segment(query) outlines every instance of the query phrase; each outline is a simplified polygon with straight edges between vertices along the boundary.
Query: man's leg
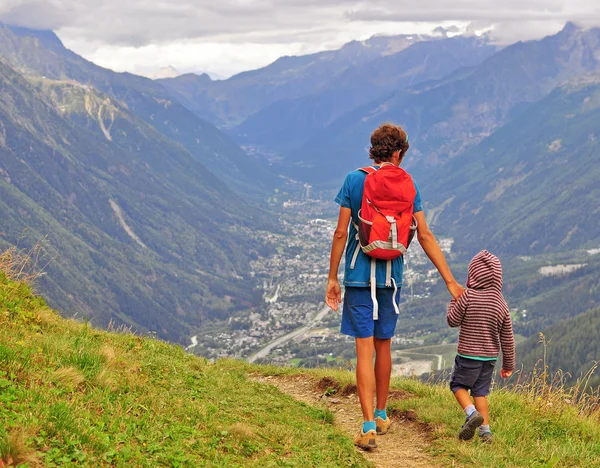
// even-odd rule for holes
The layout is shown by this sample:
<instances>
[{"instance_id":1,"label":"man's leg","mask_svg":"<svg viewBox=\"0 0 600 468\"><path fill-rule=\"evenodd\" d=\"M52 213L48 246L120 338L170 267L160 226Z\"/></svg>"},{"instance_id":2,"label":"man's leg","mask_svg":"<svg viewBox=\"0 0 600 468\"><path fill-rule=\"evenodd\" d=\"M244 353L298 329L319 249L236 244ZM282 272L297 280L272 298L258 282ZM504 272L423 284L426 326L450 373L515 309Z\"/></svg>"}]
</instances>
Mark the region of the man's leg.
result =
<instances>
[{"instance_id":1,"label":"man's leg","mask_svg":"<svg viewBox=\"0 0 600 468\"><path fill-rule=\"evenodd\" d=\"M364 421L374 421L374 412L375 374L373 365L374 343L374 337L367 338L356 338L356 345L357 363L356 370L358 394L363 414Z\"/></svg>"},{"instance_id":2,"label":"man's leg","mask_svg":"<svg viewBox=\"0 0 600 468\"><path fill-rule=\"evenodd\" d=\"M391 339L382 339L374 338L375 356L375 378L376 400L376 409L385 411L388 397L392 369L391 346Z\"/></svg>"}]
</instances>

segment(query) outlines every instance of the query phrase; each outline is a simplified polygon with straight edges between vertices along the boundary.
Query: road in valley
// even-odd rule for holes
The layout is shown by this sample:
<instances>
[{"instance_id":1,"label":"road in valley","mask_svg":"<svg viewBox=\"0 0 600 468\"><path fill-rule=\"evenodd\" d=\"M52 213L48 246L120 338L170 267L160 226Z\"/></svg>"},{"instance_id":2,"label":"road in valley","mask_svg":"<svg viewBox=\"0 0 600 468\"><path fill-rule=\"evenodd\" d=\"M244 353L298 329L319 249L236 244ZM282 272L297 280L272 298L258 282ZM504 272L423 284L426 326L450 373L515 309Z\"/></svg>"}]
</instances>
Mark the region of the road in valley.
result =
<instances>
[{"instance_id":1,"label":"road in valley","mask_svg":"<svg viewBox=\"0 0 600 468\"><path fill-rule=\"evenodd\" d=\"M326 315L332 311L327 305L313 318L309 322L308 324L289 333L272 341L266 346L248 358L248 362L252 363L259 359L266 358L272 350L297 337L307 332L311 329L317 326Z\"/></svg>"}]
</instances>

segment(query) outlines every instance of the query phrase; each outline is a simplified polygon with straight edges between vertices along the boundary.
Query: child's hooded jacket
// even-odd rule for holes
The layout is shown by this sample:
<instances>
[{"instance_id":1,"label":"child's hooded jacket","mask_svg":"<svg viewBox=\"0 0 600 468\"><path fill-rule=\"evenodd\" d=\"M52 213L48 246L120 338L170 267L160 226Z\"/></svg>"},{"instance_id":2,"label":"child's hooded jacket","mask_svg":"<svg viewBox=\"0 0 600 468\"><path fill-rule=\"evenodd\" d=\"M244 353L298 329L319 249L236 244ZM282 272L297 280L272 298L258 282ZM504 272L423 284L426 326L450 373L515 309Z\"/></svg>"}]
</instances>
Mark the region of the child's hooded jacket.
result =
<instances>
[{"instance_id":1,"label":"child's hooded jacket","mask_svg":"<svg viewBox=\"0 0 600 468\"><path fill-rule=\"evenodd\" d=\"M467 288L458 300L453 299L448 306L447 321L450 327L460 327L458 353L464 356L484 358L492 358L497 357L501 349L503 354L503 361L502 368L506 370L514 370L515 364L515 353L514 338L510 313L506 302L502 294L502 267L498 258L487 251L483 250L473 258L468 267L468 275Z\"/></svg>"}]
</instances>

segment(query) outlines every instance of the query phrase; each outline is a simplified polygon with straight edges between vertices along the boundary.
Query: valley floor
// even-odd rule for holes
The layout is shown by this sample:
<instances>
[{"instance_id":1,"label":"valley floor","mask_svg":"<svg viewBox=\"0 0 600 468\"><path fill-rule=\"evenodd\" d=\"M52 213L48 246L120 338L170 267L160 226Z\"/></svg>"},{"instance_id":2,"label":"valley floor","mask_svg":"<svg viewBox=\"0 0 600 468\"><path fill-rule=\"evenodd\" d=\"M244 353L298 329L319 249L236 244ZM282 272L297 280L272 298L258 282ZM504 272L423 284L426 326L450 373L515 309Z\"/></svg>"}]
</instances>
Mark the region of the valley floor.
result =
<instances>
[{"instance_id":1,"label":"valley floor","mask_svg":"<svg viewBox=\"0 0 600 468\"><path fill-rule=\"evenodd\" d=\"M277 253L268 258L260 258L252 263L252 274L262 285L264 301L263 310L259 313L233 317L219 328L217 324L210 325L193 337L199 342L192 348L194 353L209 358L227 357L245 358L252 362L265 362L313 367L317 362L340 361L353 358L354 341L339 333L340 314L324 308L324 291L329 265L329 250L335 225L331 208L336 205L331 201L301 200L284 204L282 215L285 232L281 234L260 233L277 247ZM405 283L402 295L404 299L409 300L427 297L431 288L438 280L438 276L432 274L432 266L416 241L410 251L405 269ZM437 355L415 357L404 354L396 360L395 375L417 375L440 369L442 364ZM400 329L394 341L395 345L412 348L422 345L421 330L404 330ZM453 239L439 239L445 254L451 254ZM406 319L405 305L400 306Z\"/></svg>"}]
</instances>

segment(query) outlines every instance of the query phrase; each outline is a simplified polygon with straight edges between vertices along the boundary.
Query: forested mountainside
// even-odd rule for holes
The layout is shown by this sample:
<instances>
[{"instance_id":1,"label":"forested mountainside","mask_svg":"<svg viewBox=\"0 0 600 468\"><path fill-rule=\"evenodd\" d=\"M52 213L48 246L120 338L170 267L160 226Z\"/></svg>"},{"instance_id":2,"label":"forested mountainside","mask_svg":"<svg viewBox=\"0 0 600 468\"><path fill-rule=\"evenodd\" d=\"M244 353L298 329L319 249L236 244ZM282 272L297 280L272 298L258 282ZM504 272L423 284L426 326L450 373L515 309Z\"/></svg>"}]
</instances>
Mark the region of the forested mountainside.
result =
<instances>
[{"instance_id":1,"label":"forested mountainside","mask_svg":"<svg viewBox=\"0 0 600 468\"><path fill-rule=\"evenodd\" d=\"M50 263L39 287L52 303L67 312L84 314L98 325L106 326L110 321L130 325L139 330L156 331L160 336L176 341L187 341L187 334L209 317L226 316L238 310L249 310L261 301L247 277L249 255L266 254L260 243L247 234L252 230L278 228L271 216L250 205L231 191L187 151L133 114L117 100L80 83L51 81L46 78L26 79L7 65L0 63L0 201L3 222L1 238L5 247L19 241L19 247L28 248L45 237Z\"/></svg>"},{"instance_id":2,"label":"forested mountainside","mask_svg":"<svg viewBox=\"0 0 600 468\"><path fill-rule=\"evenodd\" d=\"M600 168L598 164L600 152L598 121L600 117L600 75L592 74L574 80L560 87L476 146L435 171L435 180L424 184L424 190L434 209L434 223L456 236L456 245L459 250L467 251L484 242L503 253L517 255L583 248L596 248L600 243L600 223L596 222L600 211Z\"/></svg>"},{"instance_id":3,"label":"forested mountainside","mask_svg":"<svg viewBox=\"0 0 600 468\"><path fill-rule=\"evenodd\" d=\"M536 364L539 371L543 371L545 365L549 374L552 379L557 373L562 372L566 381L571 384L581 381L581 390L600 387L600 376L597 370L598 358L600 354L600 342L598 338L600 331L600 308L594 308L570 320L564 320L544 330L541 336L535 335L519 346L518 350L524 369L533 369Z\"/></svg>"}]
</instances>

